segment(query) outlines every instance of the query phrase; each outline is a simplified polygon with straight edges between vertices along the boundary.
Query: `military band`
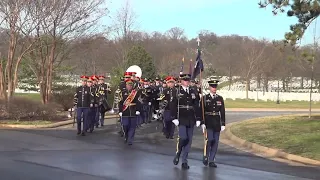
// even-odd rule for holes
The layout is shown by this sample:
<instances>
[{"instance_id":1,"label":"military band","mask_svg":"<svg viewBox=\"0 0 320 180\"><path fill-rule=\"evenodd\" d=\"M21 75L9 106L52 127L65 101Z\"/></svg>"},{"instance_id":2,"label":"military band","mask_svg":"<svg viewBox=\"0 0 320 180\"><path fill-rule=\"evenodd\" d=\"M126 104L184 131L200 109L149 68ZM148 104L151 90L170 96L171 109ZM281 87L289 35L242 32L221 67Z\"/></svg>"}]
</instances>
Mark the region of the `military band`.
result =
<instances>
[{"instance_id":1,"label":"military band","mask_svg":"<svg viewBox=\"0 0 320 180\"><path fill-rule=\"evenodd\" d=\"M152 120L163 121L163 132L166 139L174 139L175 131L177 127L177 137L176 152L173 161L174 165L178 165L181 159L181 165L182 169L189 169L188 158L190 151L195 127L201 127L203 131L205 141L204 141L203 164L210 167L216 167L215 158L217 152L220 134L225 128L225 109L223 97L216 93L219 80L212 80L208 82L210 93L201 97L201 86L198 81L191 80L191 74L182 74L177 78L173 76L167 76L163 81L159 76L153 80L147 78L137 77L135 72L125 72L116 91L119 96L119 100L118 105L121 128L120 134L124 137L124 141L129 145L133 144L136 129L145 124L151 123ZM82 85L76 89L74 99L77 115L77 134L85 136L87 131L92 133L98 126L104 126L104 122L105 112L111 109L107 102L108 94L111 94L111 89L104 81L106 77L93 75L89 77L81 75ZM83 127L80 126L83 120Z\"/></svg>"}]
</instances>

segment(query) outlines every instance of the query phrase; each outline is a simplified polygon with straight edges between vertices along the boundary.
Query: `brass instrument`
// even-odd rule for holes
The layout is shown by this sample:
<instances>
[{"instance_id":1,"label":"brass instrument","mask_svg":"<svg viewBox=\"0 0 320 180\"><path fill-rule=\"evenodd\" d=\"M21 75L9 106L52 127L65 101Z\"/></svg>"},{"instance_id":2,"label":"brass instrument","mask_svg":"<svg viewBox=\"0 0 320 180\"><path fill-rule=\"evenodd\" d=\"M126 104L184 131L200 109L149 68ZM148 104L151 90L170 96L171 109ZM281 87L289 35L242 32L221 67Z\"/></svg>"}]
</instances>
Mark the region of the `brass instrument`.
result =
<instances>
[{"instance_id":1,"label":"brass instrument","mask_svg":"<svg viewBox=\"0 0 320 180\"><path fill-rule=\"evenodd\" d=\"M119 108L117 107L119 107L119 103L121 100L121 90L119 88L118 86L118 88L115 92L114 95L114 99L111 111L111 113L117 113L119 112Z\"/></svg>"}]
</instances>

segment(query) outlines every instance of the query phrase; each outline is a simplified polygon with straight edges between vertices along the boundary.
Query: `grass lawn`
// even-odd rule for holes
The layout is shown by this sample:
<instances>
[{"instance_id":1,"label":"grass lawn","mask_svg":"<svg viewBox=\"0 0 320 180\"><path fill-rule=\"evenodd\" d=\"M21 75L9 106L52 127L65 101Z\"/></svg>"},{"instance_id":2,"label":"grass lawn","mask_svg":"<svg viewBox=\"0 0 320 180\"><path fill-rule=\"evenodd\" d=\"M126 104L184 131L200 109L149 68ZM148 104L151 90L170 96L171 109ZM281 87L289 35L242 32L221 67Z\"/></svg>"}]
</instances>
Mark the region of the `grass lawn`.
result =
<instances>
[{"instance_id":1,"label":"grass lawn","mask_svg":"<svg viewBox=\"0 0 320 180\"><path fill-rule=\"evenodd\" d=\"M280 102L280 104L276 104L276 102L270 101L257 101L257 102L253 100L242 100L244 99L231 100L227 99L226 101L225 99L225 104L226 108L283 108L295 108L308 109L309 107L309 102L305 101L294 101ZM320 108L320 102L315 102L317 103L312 102L312 108Z\"/></svg>"},{"instance_id":2,"label":"grass lawn","mask_svg":"<svg viewBox=\"0 0 320 180\"><path fill-rule=\"evenodd\" d=\"M14 95L18 96L23 97L29 98L35 100L39 100L40 101L41 100L40 93L15 93Z\"/></svg>"},{"instance_id":3,"label":"grass lawn","mask_svg":"<svg viewBox=\"0 0 320 180\"><path fill-rule=\"evenodd\" d=\"M3 124L7 124L22 125L43 125L50 124L53 122L51 121L42 121L38 120L34 121L24 121L8 120L0 120L0 125Z\"/></svg>"},{"instance_id":4,"label":"grass lawn","mask_svg":"<svg viewBox=\"0 0 320 180\"><path fill-rule=\"evenodd\" d=\"M225 102L226 108L283 108L291 108L308 109L309 107L309 102L305 101L294 101L280 102L280 104L276 104L276 102L270 101L262 101L246 100L240 99L234 100L227 99ZM17 93L14 95L18 96L25 97L36 100L41 100L40 95L39 93ZM312 106L312 108L319 108L320 110L320 102L314 103L313 101ZM110 105L112 105L113 100L112 102L110 99Z\"/></svg>"},{"instance_id":5,"label":"grass lawn","mask_svg":"<svg viewBox=\"0 0 320 180\"><path fill-rule=\"evenodd\" d=\"M242 122L232 126L231 129L232 133L237 136L250 142L256 143L264 146L279 149L285 152L302 156L317 160L320 160L320 114L309 119L307 116L291 116L273 117L259 118L255 120L251 120Z\"/></svg>"}]
</instances>

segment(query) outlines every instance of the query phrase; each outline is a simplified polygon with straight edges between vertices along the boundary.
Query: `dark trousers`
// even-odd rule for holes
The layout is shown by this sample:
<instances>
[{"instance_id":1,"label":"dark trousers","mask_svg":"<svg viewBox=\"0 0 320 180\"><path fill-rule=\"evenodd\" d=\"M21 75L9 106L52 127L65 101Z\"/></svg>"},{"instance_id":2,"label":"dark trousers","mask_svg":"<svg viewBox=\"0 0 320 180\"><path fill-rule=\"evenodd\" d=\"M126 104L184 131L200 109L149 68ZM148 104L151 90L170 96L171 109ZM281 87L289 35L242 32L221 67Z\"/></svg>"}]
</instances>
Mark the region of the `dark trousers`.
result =
<instances>
[{"instance_id":1,"label":"dark trousers","mask_svg":"<svg viewBox=\"0 0 320 180\"><path fill-rule=\"evenodd\" d=\"M105 113L104 111L101 112L100 110L100 123L102 127L104 125Z\"/></svg>"},{"instance_id":2,"label":"dark trousers","mask_svg":"<svg viewBox=\"0 0 320 180\"><path fill-rule=\"evenodd\" d=\"M137 117L122 117L121 119L121 123L123 128L123 132L125 137L127 140L127 142L132 144L134 139L135 132L137 124Z\"/></svg>"},{"instance_id":3,"label":"dark trousers","mask_svg":"<svg viewBox=\"0 0 320 180\"><path fill-rule=\"evenodd\" d=\"M179 130L179 134L177 144L177 148L176 153L179 157L182 153L182 163L187 163L188 154L191 148L192 141L193 135L194 127L189 127L181 125L180 124L178 128Z\"/></svg>"},{"instance_id":4,"label":"dark trousers","mask_svg":"<svg viewBox=\"0 0 320 180\"><path fill-rule=\"evenodd\" d=\"M164 116L163 120L164 124L164 134L165 132L166 136L173 137L174 133L175 127L174 123L172 122L173 118L171 117L170 110L165 110L164 112Z\"/></svg>"},{"instance_id":5,"label":"dark trousers","mask_svg":"<svg viewBox=\"0 0 320 180\"><path fill-rule=\"evenodd\" d=\"M146 123L150 121L151 120L150 115L150 106L147 104L143 104L142 107L142 112L141 114L142 122Z\"/></svg>"},{"instance_id":6,"label":"dark trousers","mask_svg":"<svg viewBox=\"0 0 320 180\"><path fill-rule=\"evenodd\" d=\"M89 109L89 112L87 124L88 124L87 128L88 128L87 130L93 131L94 129L95 124L96 122L95 118L97 113L97 109L94 107L93 107Z\"/></svg>"},{"instance_id":7,"label":"dark trousers","mask_svg":"<svg viewBox=\"0 0 320 180\"><path fill-rule=\"evenodd\" d=\"M85 132L87 129L88 118L89 108L85 107L78 107L77 110L77 131L79 132L83 131L81 132ZM81 127L81 118L83 118L83 130Z\"/></svg>"},{"instance_id":8,"label":"dark trousers","mask_svg":"<svg viewBox=\"0 0 320 180\"><path fill-rule=\"evenodd\" d=\"M94 107L95 111L95 114L92 114L93 118L94 125L97 127L99 126L99 117L100 113L99 112L100 108L98 107Z\"/></svg>"},{"instance_id":9,"label":"dark trousers","mask_svg":"<svg viewBox=\"0 0 320 180\"><path fill-rule=\"evenodd\" d=\"M206 139L205 141L204 156L208 157L209 161L210 162L214 162L215 156L217 152L218 148L220 133L221 132L215 132L211 129L207 129L205 133Z\"/></svg>"}]
</instances>

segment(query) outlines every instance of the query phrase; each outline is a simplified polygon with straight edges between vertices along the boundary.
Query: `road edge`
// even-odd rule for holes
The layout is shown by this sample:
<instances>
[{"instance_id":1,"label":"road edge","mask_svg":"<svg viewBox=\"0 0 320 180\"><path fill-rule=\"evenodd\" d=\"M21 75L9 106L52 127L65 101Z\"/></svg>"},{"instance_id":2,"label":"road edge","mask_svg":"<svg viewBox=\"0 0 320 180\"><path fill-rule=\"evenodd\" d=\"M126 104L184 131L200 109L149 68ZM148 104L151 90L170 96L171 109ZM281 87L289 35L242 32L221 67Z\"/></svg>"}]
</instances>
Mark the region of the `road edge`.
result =
<instances>
[{"instance_id":1,"label":"road edge","mask_svg":"<svg viewBox=\"0 0 320 180\"><path fill-rule=\"evenodd\" d=\"M224 141L224 144L233 146L236 145L240 146L240 147L248 149L254 152L249 152L258 156L261 155L258 153L262 153L264 154L269 158L277 158L284 159L308 165L319 166L320 166L320 161L315 160L292 154L287 153L280 150L267 147L254 143L248 141L240 138L234 135L231 131L231 127L239 123L240 122L234 122L236 123L231 123L226 126L225 132L222 132L229 141L230 139L230 143L225 143ZM252 119L244 120L246 121L252 121L260 118L254 118ZM283 115L281 116L265 116L274 118L279 117L283 117ZM295 116L300 116L298 115L293 115ZM291 116L293 116L292 115L288 115Z\"/></svg>"},{"instance_id":2,"label":"road edge","mask_svg":"<svg viewBox=\"0 0 320 180\"><path fill-rule=\"evenodd\" d=\"M72 120L68 120L60 122L50 124L42 125L26 125L10 124L0 124L0 128L14 128L27 129L31 129L48 128L56 128L58 127L67 125L75 123L74 122L73 118ZM119 117L119 115L109 115L104 117L106 118L104 119L110 119Z\"/></svg>"}]
</instances>

